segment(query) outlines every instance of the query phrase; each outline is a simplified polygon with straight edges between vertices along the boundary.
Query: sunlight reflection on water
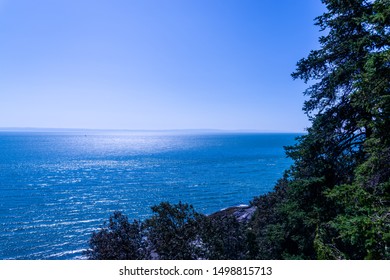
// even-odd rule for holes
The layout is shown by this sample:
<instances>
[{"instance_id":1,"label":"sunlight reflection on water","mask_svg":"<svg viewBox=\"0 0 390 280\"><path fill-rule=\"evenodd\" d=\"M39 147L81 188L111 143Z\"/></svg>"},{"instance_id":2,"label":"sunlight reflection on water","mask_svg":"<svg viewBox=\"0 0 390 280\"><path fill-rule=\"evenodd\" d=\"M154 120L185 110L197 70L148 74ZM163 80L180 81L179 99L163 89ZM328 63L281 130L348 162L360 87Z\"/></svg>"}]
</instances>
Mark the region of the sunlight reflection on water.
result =
<instances>
[{"instance_id":1,"label":"sunlight reflection on water","mask_svg":"<svg viewBox=\"0 0 390 280\"><path fill-rule=\"evenodd\" d=\"M88 247L88 240L92 231L100 227L113 211L119 210L127 214L130 219L138 218L143 219L152 214L149 207L162 201L169 201L173 203L180 201L192 203L199 212L210 213L232 205L245 204L256 195L269 191L283 172L292 162L284 156L283 146L292 144L297 135L289 134L245 134L167 135L143 133L117 135L99 134L74 134L0 133L0 191L0 236L1 242L0 259L65 259L80 258L82 250Z\"/></svg>"}]
</instances>

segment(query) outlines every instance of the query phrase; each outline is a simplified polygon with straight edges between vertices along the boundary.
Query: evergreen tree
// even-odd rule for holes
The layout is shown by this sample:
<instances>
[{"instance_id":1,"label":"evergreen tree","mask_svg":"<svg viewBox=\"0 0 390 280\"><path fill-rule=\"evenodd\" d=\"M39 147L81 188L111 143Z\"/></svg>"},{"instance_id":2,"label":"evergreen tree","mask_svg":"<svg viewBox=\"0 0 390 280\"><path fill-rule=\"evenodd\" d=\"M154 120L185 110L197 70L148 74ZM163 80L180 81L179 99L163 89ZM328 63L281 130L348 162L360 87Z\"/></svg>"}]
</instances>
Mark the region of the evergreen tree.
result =
<instances>
[{"instance_id":1,"label":"evergreen tree","mask_svg":"<svg viewBox=\"0 0 390 280\"><path fill-rule=\"evenodd\" d=\"M155 215L145 221L147 238L159 259L166 259L185 260L198 259L204 257L204 249L201 245L200 234L199 234L204 216L196 212L192 205L179 202L178 204L172 205L167 202L163 202L151 208Z\"/></svg>"},{"instance_id":2,"label":"evergreen tree","mask_svg":"<svg viewBox=\"0 0 390 280\"><path fill-rule=\"evenodd\" d=\"M390 139L389 135L390 119L390 0L369 1L365 0L322 0L328 11L316 19L316 23L326 35L319 38L321 49L313 51L305 58L298 62L296 71L291 76L312 83L304 93L308 98L303 109L312 122L307 135L300 138L298 144L287 148L287 154L294 160L294 164L285 180L284 186L285 194L279 197L273 205L275 215L279 217L278 221L259 224L257 228L263 227L257 238L261 244L283 232L273 258L328 258L376 259L389 258L390 232L389 194L390 178Z\"/></svg>"},{"instance_id":3,"label":"evergreen tree","mask_svg":"<svg viewBox=\"0 0 390 280\"><path fill-rule=\"evenodd\" d=\"M104 224L103 228L97 232L94 232L89 242L90 247L91 248L84 253L89 259L100 260L112 260L145 259L149 258L150 252L148 251L146 243L142 233L142 222L136 221L136 219L133 223L129 222L128 217L120 212L115 212L109 217L109 222Z\"/></svg>"}]
</instances>

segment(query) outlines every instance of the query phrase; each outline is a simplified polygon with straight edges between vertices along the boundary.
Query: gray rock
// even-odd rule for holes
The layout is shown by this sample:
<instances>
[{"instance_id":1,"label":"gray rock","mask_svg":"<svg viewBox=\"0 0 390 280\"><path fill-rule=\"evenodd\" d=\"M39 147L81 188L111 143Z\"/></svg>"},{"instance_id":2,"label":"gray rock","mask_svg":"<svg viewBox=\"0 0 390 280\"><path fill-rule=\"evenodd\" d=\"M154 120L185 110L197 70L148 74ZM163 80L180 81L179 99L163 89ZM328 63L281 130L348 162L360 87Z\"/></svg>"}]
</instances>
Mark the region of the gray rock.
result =
<instances>
[{"instance_id":1,"label":"gray rock","mask_svg":"<svg viewBox=\"0 0 390 280\"><path fill-rule=\"evenodd\" d=\"M245 222L243 223L249 222L256 210L256 206L241 205L239 206L235 206L224 209L210 215L210 217L235 216L234 217L240 222Z\"/></svg>"}]
</instances>

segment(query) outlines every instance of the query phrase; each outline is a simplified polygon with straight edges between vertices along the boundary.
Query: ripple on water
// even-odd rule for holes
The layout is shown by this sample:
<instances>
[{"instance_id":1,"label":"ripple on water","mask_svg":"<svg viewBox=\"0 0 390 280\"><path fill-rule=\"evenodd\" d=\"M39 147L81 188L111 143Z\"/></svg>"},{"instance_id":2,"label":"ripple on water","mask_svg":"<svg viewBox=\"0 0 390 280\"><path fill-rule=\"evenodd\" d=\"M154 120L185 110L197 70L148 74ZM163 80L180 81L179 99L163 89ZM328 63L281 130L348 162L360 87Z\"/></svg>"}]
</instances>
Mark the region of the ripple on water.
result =
<instances>
[{"instance_id":1,"label":"ripple on water","mask_svg":"<svg viewBox=\"0 0 390 280\"><path fill-rule=\"evenodd\" d=\"M205 213L211 213L232 205L247 204L252 197L271 190L276 181L292 162L284 156L283 146L294 144L295 135L289 134L229 134L207 135L161 135L157 134L99 135L42 134L26 133L12 134L0 133L0 144L3 149L0 155L0 238L1 242L0 259L78 259L83 258L82 252L88 247L88 241L92 232L98 230L114 210L124 211L131 219L144 219L152 214L149 207L162 201L176 202L181 201L193 204L196 210Z\"/></svg>"}]
</instances>

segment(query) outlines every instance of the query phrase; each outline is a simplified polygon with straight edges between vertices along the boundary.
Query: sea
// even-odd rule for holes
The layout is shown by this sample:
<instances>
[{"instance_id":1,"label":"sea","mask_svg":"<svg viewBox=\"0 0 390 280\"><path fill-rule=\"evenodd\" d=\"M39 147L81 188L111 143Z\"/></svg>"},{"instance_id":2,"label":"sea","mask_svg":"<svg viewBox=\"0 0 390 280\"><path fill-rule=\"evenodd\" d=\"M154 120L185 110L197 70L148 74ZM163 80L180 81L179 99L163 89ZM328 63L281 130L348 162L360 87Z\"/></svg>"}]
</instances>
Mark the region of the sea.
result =
<instances>
[{"instance_id":1,"label":"sea","mask_svg":"<svg viewBox=\"0 0 390 280\"><path fill-rule=\"evenodd\" d=\"M254 197L271 191L276 182L291 165L293 161L286 157L283 146L295 144L297 133L248 133L204 132L100 131L0 131L0 259L45 260L82 259L92 233L100 229L114 211L121 211L131 219L145 219L153 215L150 207L164 201L175 203L181 202L192 204L197 212L210 214L227 207L246 204Z\"/></svg>"}]
</instances>

